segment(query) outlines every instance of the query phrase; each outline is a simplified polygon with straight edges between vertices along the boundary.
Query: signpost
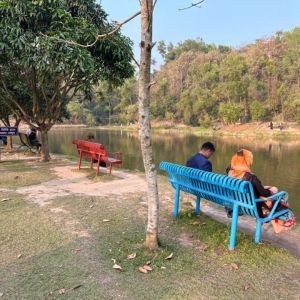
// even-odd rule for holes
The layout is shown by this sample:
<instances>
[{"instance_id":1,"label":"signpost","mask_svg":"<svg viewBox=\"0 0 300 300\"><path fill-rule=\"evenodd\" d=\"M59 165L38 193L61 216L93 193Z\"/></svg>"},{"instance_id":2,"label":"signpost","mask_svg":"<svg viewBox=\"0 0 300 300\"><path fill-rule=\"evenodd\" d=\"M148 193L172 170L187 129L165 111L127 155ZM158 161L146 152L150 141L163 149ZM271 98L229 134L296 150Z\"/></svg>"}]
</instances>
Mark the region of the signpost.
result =
<instances>
[{"instance_id":1,"label":"signpost","mask_svg":"<svg viewBox=\"0 0 300 300\"><path fill-rule=\"evenodd\" d=\"M0 127L0 136L11 136L18 135L18 128L16 127Z\"/></svg>"},{"instance_id":2,"label":"signpost","mask_svg":"<svg viewBox=\"0 0 300 300\"><path fill-rule=\"evenodd\" d=\"M16 127L0 127L0 137L2 141L2 138L9 136L13 136L18 135L18 128ZM0 161L1 159L1 148L0 150Z\"/></svg>"}]
</instances>

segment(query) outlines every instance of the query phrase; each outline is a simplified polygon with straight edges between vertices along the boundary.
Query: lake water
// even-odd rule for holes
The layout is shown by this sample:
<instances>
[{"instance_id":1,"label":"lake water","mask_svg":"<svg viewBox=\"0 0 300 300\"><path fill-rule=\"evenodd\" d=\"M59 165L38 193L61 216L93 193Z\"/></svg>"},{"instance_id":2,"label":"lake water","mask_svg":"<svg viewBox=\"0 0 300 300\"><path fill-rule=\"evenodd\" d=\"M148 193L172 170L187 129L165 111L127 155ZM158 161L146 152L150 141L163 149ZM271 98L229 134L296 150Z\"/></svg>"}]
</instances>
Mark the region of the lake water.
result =
<instances>
[{"instance_id":1,"label":"lake water","mask_svg":"<svg viewBox=\"0 0 300 300\"><path fill-rule=\"evenodd\" d=\"M262 181L264 185L273 185L281 189L289 192L289 202L296 215L297 219L300 220L300 139L278 140L274 140L263 137L259 138L211 137L201 137L186 133L184 134L176 134L168 132L162 133L156 133L154 132L152 136L153 153L157 167L161 161L167 161L185 165L187 158L196 153L203 142L208 141L212 141L216 146L216 153L212 156L213 171L219 173L224 173L226 168L229 164L232 156L239 148L246 148L253 152L254 156L254 164L252 170ZM49 134L49 138L50 152L73 156L77 156L76 147L71 143L75 139L86 139L87 133L93 133L95 137L94 142L103 143L109 152L121 151L123 156L124 168L132 170L138 170L143 171L143 163L141 154L139 137L137 132L75 128L66 128L64 129L52 129Z\"/></svg>"}]
</instances>

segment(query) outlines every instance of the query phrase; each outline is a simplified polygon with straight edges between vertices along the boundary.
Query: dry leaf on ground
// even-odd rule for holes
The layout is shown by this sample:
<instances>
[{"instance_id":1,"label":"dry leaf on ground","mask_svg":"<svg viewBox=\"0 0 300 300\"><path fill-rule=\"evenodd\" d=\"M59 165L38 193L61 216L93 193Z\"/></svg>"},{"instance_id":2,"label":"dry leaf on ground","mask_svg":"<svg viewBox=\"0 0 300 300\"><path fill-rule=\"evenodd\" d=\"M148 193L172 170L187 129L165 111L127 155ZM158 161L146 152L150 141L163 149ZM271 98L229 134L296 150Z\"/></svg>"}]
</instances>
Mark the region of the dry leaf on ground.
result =
<instances>
[{"instance_id":1,"label":"dry leaf on ground","mask_svg":"<svg viewBox=\"0 0 300 300\"><path fill-rule=\"evenodd\" d=\"M22 254L19 254L17 257L18 259L22 257Z\"/></svg>"},{"instance_id":2,"label":"dry leaf on ground","mask_svg":"<svg viewBox=\"0 0 300 300\"><path fill-rule=\"evenodd\" d=\"M141 266L137 269L140 271L140 272L145 274L149 272Z\"/></svg>"},{"instance_id":3,"label":"dry leaf on ground","mask_svg":"<svg viewBox=\"0 0 300 300\"><path fill-rule=\"evenodd\" d=\"M115 265L116 263L116 259L112 258L111 260L112 260Z\"/></svg>"},{"instance_id":4,"label":"dry leaf on ground","mask_svg":"<svg viewBox=\"0 0 300 300\"><path fill-rule=\"evenodd\" d=\"M145 265L142 267L148 271L152 271L152 269L149 265Z\"/></svg>"},{"instance_id":5,"label":"dry leaf on ground","mask_svg":"<svg viewBox=\"0 0 300 300\"><path fill-rule=\"evenodd\" d=\"M170 254L170 255L165 258L165 260L169 260L173 258L173 253Z\"/></svg>"},{"instance_id":6,"label":"dry leaf on ground","mask_svg":"<svg viewBox=\"0 0 300 300\"><path fill-rule=\"evenodd\" d=\"M121 272L123 272L124 271L122 267L120 265L116 264L115 265L114 263L113 268Z\"/></svg>"},{"instance_id":7,"label":"dry leaf on ground","mask_svg":"<svg viewBox=\"0 0 300 300\"><path fill-rule=\"evenodd\" d=\"M110 222L110 220L108 219L103 219L103 222Z\"/></svg>"},{"instance_id":8,"label":"dry leaf on ground","mask_svg":"<svg viewBox=\"0 0 300 300\"><path fill-rule=\"evenodd\" d=\"M136 253L131 253L133 254L129 254L127 257L127 260L131 260L135 258L136 258L137 253L136 255Z\"/></svg>"},{"instance_id":9,"label":"dry leaf on ground","mask_svg":"<svg viewBox=\"0 0 300 300\"><path fill-rule=\"evenodd\" d=\"M59 289L59 293L60 295L65 294L65 289L63 288L61 289Z\"/></svg>"},{"instance_id":10,"label":"dry leaf on ground","mask_svg":"<svg viewBox=\"0 0 300 300\"><path fill-rule=\"evenodd\" d=\"M233 262L233 263L230 264L231 268L236 270L240 269L239 268L237 264Z\"/></svg>"}]
</instances>

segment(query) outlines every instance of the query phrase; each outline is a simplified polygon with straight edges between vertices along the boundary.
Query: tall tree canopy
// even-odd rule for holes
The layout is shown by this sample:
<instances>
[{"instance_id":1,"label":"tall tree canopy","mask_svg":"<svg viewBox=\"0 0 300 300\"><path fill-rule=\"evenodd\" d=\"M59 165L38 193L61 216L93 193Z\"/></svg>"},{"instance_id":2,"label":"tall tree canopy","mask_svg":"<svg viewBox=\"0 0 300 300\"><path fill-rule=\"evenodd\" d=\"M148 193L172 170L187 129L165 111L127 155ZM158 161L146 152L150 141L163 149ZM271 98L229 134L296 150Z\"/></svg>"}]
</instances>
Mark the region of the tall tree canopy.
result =
<instances>
[{"instance_id":1,"label":"tall tree canopy","mask_svg":"<svg viewBox=\"0 0 300 300\"><path fill-rule=\"evenodd\" d=\"M100 80L106 80L119 85L124 79L133 75L134 70L131 61L132 56L131 41L117 32L112 36L95 42L95 36L111 31L115 25L107 22L107 15L94 0L0 0L0 91L6 104L24 121L41 132L43 161L49 159L48 141L47 132L61 116L63 107L79 90L87 96L91 95L93 85ZM22 104L24 96L32 105L30 110L25 110ZM94 43L93 47L83 47L82 45Z\"/></svg>"}]
</instances>

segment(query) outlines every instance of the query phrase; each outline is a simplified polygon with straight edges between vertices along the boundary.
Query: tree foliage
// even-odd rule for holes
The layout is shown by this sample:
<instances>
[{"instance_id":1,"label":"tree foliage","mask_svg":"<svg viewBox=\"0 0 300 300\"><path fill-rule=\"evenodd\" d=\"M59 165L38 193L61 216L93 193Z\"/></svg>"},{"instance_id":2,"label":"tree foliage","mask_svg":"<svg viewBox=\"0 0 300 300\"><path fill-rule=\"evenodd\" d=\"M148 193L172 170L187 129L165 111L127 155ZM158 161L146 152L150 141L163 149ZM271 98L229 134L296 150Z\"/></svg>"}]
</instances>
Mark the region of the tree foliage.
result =
<instances>
[{"instance_id":1,"label":"tree foliage","mask_svg":"<svg viewBox=\"0 0 300 300\"><path fill-rule=\"evenodd\" d=\"M100 80L106 80L119 85L124 79L133 75L133 68L131 64L132 53L130 40L117 32L113 37L98 41L93 47L88 48L80 46L94 42L96 35L110 31L114 26L107 21L106 14L94 0L30 0L26 1L8 0L1 0L0 5L0 34L1 38L0 47L0 90L8 106L26 122L46 134L55 122L61 117L63 106L79 92L84 93L87 97L91 96L93 85ZM32 103L31 111L25 111L21 104L20 89L25 97ZM68 43L64 41L73 41Z\"/></svg>"}]
</instances>

